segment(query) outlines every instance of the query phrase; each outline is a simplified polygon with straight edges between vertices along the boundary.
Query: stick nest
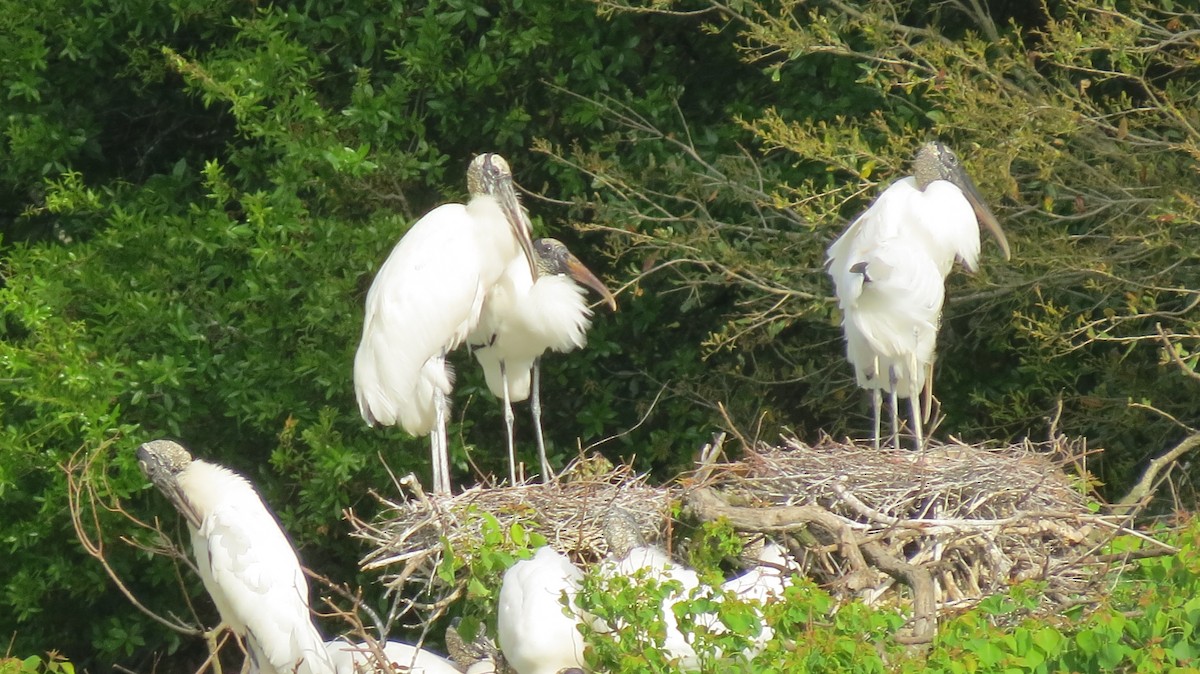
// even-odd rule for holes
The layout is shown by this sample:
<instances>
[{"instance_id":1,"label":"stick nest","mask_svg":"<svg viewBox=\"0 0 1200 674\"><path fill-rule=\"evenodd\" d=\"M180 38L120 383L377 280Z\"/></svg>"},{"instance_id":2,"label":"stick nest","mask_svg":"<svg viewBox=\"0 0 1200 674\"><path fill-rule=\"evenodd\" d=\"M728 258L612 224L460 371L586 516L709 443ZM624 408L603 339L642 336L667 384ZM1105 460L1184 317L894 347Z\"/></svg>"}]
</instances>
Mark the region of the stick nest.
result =
<instances>
[{"instance_id":1,"label":"stick nest","mask_svg":"<svg viewBox=\"0 0 1200 674\"><path fill-rule=\"evenodd\" d=\"M672 502L682 502L685 515L703 521L723 518L744 533L766 533L786 543L804 573L839 599L897 606L913 616L909 634L897 636L918 643L931 640L938 617L963 610L1022 581L1037 580L1044 586L1037 609L1051 611L1096 602L1106 592L1106 578L1128 560L1102 552L1116 534L1135 534L1115 518L1097 515L1081 487L1061 468L1086 454L1085 444L1062 439L1042 444L1025 443L995 450L959 444L936 445L923 452L881 449L825 439L813 447L790 439L778 447L760 446L747 450L742 461L708 464L671 487L652 486L626 466L600 471L579 469L554 484L495 488L474 487L452 498L424 495L411 477L404 480L414 496L396 501L382 500L386 508L372 525L350 517L359 535L374 548L363 561L363 570L380 570L387 586L415 595L408 608L420 609L424 621L440 613L464 593L467 580L461 572L455 583L439 582L437 570L447 549L469 558L479 552L486 527L506 533L516 524L544 535L549 544L585 566L610 554L605 530L611 511L624 512L647 541L670 539Z\"/></svg>"},{"instance_id":2,"label":"stick nest","mask_svg":"<svg viewBox=\"0 0 1200 674\"><path fill-rule=\"evenodd\" d=\"M739 527L783 533L808 576L842 599L857 597L870 604L897 604L911 608L918 623L923 617L929 624L913 628L917 640L930 636L936 617L963 610L1022 581L1036 580L1044 584L1038 609L1055 612L1069 606L1094 603L1106 592L1108 574L1127 560L1101 553L1115 534L1134 534L1116 518L1097 515L1079 483L1061 469L1086 454L1084 442L1027 443L996 449L956 444L937 445L922 452L883 449L826 440L812 447L793 439L778 447L759 447L737 462L714 467L706 485L708 493L692 495L689 502L700 517L727 516Z\"/></svg>"},{"instance_id":3,"label":"stick nest","mask_svg":"<svg viewBox=\"0 0 1200 674\"><path fill-rule=\"evenodd\" d=\"M380 499L385 509L370 525L349 514L355 536L366 540L373 549L361 562L363 570L382 570L382 582L391 589L411 593L416 587L418 596L406 606L423 613L422 622L438 616L466 590L466 578L460 576L448 588L436 574L447 550L454 550L469 564L479 553L486 531L511 533L515 525L543 536L549 544L585 567L609 555L609 542L605 536L605 524L611 512L622 512L644 540L656 541L669 522L669 509L676 490L648 485L644 475L638 475L628 466L613 467L605 462L597 469L594 464L577 463L554 483L498 487L475 486L453 497L425 494L411 475L399 481L410 495L400 500Z\"/></svg>"}]
</instances>

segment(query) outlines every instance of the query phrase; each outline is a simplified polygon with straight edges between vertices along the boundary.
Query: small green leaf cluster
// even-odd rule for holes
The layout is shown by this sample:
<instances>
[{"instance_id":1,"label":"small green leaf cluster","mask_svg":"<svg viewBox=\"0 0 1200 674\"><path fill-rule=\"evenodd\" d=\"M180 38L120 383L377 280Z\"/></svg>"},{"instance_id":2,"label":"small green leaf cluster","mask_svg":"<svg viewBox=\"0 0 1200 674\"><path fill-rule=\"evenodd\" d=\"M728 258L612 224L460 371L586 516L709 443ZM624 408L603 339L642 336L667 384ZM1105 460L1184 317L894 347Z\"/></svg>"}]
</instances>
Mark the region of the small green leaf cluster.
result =
<instances>
[{"instance_id":1,"label":"small green leaf cluster","mask_svg":"<svg viewBox=\"0 0 1200 674\"><path fill-rule=\"evenodd\" d=\"M30 656L22 659L13 657L0 657L0 674L75 674L75 666L56 652L51 652L44 657Z\"/></svg>"},{"instance_id":2,"label":"small green leaf cluster","mask_svg":"<svg viewBox=\"0 0 1200 674\"><path fill-rule=\"evenodd\" d=\"M859 602L839 604L825 590L804 579L794 577L781 600L758 606L705 586L683 593L679 581L651 577L642 571L629 578L588 574L577 602L597 620L582 626L588 644L587 661L599 671L622 672L738 671L761 673L930 672L953 674L1008 673L1200 671L1200 656L1194 644L1200 609L1199 519L1190 521L1178 531L1161 537L1180 548L1180 554L1139 559L1098 603L1082 603L1053 615L1041 612L1042 588L1038 583L1019 583L1003 594L990 596L969 610L941 619L934 643L919 647L903 645L896 635L905 629L905 609L884 605L869 607ZM672 615L697 657L686 668L663 651L669 632L662 601L675 599ZM1131 537L1113 541L1112 553L1142 549L1144 543ZM761 629L771 629L771 639L754 646Z\"/></svg>"}]
</instances>

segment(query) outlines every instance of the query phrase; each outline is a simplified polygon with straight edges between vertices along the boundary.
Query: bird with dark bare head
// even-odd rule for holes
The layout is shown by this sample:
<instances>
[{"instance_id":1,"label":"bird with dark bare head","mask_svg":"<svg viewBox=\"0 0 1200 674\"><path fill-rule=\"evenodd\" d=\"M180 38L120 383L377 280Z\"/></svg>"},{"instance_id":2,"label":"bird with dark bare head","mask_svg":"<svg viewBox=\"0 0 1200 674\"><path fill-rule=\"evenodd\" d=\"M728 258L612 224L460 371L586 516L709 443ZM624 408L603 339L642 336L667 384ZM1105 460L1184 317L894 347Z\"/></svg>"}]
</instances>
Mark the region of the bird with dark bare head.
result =
<instances>
[{"instance_id":1,"label":"bird with dark bare head","mask_svg":"<svg viewBox=\"0 0 1200 674\"><path fill-rule=\"evenodd\" d=\"M422 217L404 234L378 272L367 295L362 336L354 361L354 383L360 412L369 425L400 425L412 436L430 434L434 493L450 493L450 466L446 425L454 379L445 357L477 329L486 300L506 270L514 263L536 278L536 257L532 248L531 225L516 196L508 163L495 153L478 155L469 165L467 181L471 197L467 204L443 204Z\"/></svg>"},{"instance_id":2,"label":"bird with dark bare head","mask_svg":"<svg viewBox=\"0 0 1200 674\"><path fill-rule=\"evenodd\" d=\"M829 247L827 263L842 314L848 359L854 367L858 386L871 391L874 416L874 443L879 448L882 395L887 392L891 406L893 444L898 444L899 423L896 399L909 398L911 427L917 447L924 447L923 423L928 423L932 405L932 369L945 292L944 281L956 259L968 270L976 269L981 246L979 226L991 231L1007 260L1010 256L1009 243L1001 226L956 156L944 143L933 141L921 146L914 162L913 175L893 182L860 217Z\"/></svg>"}]
</instances>

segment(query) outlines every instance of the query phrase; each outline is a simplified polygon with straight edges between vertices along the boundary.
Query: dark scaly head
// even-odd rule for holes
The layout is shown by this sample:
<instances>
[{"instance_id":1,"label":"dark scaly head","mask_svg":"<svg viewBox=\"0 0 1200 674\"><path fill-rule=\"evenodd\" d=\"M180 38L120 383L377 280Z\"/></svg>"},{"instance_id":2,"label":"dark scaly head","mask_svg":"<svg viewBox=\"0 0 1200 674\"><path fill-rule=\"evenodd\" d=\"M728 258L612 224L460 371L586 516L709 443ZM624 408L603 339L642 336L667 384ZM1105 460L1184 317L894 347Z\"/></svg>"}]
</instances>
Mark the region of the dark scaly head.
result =
<instances>
[{"instance_id":1,"label":"dark scaly head","mask_svg":"<svg viewBox=\"0 0 1200 674\"><path fill-rule=\"evenodd\" d=\"M568 275L575 281L591 288L600 294L614 312L617 308L616 298L600 279L596 276L558 240L550 238L536 239L533 244L538 270L538 276Z\"/></svg>"},{"instance_id":2,"label":"dark scaly head","mask_svg":"<svg viewBox=\"0 0 1200 674\"><path fill-rule=\"evenodd\" d=\"M532 225L520 204L514 188L512 173L506 160L500 155L493 153L484 153L475 157L468 168L467 177L468 190L473 197L486 195L494 198L504 214L514 236L530 266L531 274L536 278L538 274L536 260L532 247Z\"/></svg>"},{"instance_id":3,"label":"dark scaly head","mask_svg":"<svg viewBox=\"0 0 1200 674\"><path fill-rule=\"evenodd\" d=\"M148 479L155 485L194 527L200 527L200 517L189 501L179 482L179 476L192 462L192 456L183 446L170 440L160 439L142 444L137 451L139 466Z\"/></svg>"},{"instance_id":4,"label":"dark scaly head","mask_svg":"<svg viewBox=\"0 0 1200 674\"><path fill-rule=\"evenodd\" d=\"M1006 260L1011 258L1009 243L998 221L984 200L978 189L961 164L956 154L940 141L931 141L922 145L914 162L913 173L918 189L923 191L935 180L945 180L957 186L971 206L979 223L987 229L999 243Z\"/></svg>"}]
</instances>

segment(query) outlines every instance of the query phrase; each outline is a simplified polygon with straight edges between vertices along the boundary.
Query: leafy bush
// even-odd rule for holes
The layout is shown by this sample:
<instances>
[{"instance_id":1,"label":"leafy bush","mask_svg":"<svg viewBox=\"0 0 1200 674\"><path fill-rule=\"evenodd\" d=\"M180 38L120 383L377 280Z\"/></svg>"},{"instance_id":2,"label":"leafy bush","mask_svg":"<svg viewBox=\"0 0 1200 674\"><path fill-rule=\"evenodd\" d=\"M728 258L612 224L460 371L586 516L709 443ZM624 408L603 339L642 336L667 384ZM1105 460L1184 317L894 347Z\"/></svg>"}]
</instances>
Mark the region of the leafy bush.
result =
<instances>
[{"instance_id":1,"label":"leafy bush","mask_svg":"<svg viewBox=\"0 0 1200 674\"><path fill-rule=\"evenodd\" d=\"M978 439L1036 434L1062 398L1060 430L1087 435L1110 449L1100 479L1117 486L1145 454L1181 432L1151 405L1180 420L1197 416L1193 378L1164 394L1163 378L1195 368L1194 266L1196 204L1184 191L1195 155L1193 45L1182 39L1196 19L1135 0L1121 14L1086 0L1041 5L1005 19L905 3L753 3L682 16L598 12L592 3L513 2L501 8L470 0L372 6L323 0L306 3L0 2L4 162L0 162L3 286L0 290L1 427L0 615L18 653L59 648L82 667L139 666L180 641L132 610L78 544L67 510L65 465L78 450L101 454L110 496L141 516L175 516L146 486L131 455L139 441L168 434L255 480L310 564L333 577L356 578L357 547L345 542L344 507L369 517L368 489L389 483L378 454L398 471L424 470L426 441L363 427L353 401L350 366L370 277L412 220L436 203L463 195L462 168L481 149L508 154L522 184L549 199L528 199L540 231L561 235L589 264L630 280L617 315L599 314L587 351L546 360L547 433L554 461L629 428L600 448L637 459L663 477L675 475L723 416L772 438L774 430L858 432L867 425L849 376L822 267L824 246L883 181L902 173L916 139L936 132L958 147L1012 229L1017 258L1010 267L989 259L978 278L952 280L937 380L948 418L942 430ZM458 475L502 469L500 414L465 354L460 354L453 462ZM113 558L115 569L166 610L176 596L174 569L131 549ZM117 514L98 513L110 541L132 532ZM215 624L212 606L198 600L202 622ZM600 223L597 232L572 232L577 221Z\"/></svg>"}]
</instances>

